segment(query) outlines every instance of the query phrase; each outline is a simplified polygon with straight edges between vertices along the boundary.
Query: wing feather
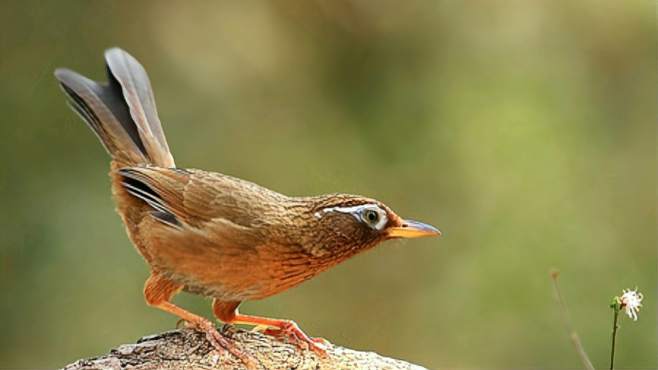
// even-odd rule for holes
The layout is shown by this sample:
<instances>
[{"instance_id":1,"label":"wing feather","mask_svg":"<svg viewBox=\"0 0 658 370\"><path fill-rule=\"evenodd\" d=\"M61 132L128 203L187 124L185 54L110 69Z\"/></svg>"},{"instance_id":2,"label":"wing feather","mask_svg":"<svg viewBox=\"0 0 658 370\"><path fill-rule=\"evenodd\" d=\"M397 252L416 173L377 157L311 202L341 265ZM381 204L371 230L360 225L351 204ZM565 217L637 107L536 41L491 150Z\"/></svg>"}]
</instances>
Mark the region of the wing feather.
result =
<instances>
[{"instance_id":1,"label":"wing feather","mask_svg":"<svg viewBox=\"0 0 658 370\"><path fill-rule=\"evenodd\" d=\"M189 170L155 167L127 167L119 170L119 174L123 176L122 185L128 193L142 200L156 211L170 213L180 222L199 229L210 228L217 224L227 222L237 226L256 227L277 216L279 202L277 198L281 195L246 181L220 174L197 170Z\"/></svg>"}]
</instances>

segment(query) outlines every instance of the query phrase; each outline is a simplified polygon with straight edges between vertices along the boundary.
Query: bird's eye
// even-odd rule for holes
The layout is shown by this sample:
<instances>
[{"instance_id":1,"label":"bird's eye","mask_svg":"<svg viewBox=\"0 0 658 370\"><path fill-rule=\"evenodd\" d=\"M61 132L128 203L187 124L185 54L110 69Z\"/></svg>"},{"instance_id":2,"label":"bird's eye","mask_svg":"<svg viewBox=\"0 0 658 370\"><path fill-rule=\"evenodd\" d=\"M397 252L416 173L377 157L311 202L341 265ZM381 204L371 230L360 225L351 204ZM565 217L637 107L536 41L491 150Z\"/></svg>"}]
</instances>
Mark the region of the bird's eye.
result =
<instances>
[{"instance_id":1,"label":"bird's eye","mask_svg":"<svg viewBox=\"0 0 658 370\"><path fill-rule=\"evenodd\" d=\"M324 208L314 213L315 217L319 219L323 217L324 214L337 212L339 213L350 214L359 221L364 223L371 228L380 231L385 227L388 222L387 212L375 204L365 204L363 205L345 207L330 207Z\"/></svg>"},{"instance_id":2,"label":"bird's eye","mask_svg":"<svg viewBox=\"0 0 658 370\"><path fill-rule=\"evenodd\" d=\"M364 214L366 221L371 224L376 224L379 218L379 214L376 211L372 210L366 210Z\"/></svg>"},{"instance_id":3,"label":"bird's eye","mask_svg":"<svg viewBox=\"0 0 658 370\"><path fill-rule=\"evenodd\" d=\"M388 221L386 215L382 209L376 208L364 208L360 213L362 221L372 228L378 230L382 230Z\"/></svg>"}]
</instances>

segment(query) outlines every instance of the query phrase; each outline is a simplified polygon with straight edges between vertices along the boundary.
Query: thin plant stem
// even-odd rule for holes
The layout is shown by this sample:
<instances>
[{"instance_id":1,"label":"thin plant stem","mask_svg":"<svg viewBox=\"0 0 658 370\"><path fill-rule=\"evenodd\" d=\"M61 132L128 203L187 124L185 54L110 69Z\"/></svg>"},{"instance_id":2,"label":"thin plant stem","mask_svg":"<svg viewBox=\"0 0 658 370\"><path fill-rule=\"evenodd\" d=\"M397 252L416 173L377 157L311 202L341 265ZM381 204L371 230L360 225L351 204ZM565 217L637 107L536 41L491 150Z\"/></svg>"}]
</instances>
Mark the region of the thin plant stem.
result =
<instances>
[{"instance_id":1,"label":"thin plant stem","mask_svg":"<svg viewBox=\"0 0 658 370\"><path fill-rule=\"evenodd\" d=\"M559 305L562 319L574 347L579 356L584 367L588 370L595 370L595 369L586 352L577 333L573 328L570 318L569 312L560 290L558 282L559 271L553 269L550 274L553 284L556 299Z\"/></svg>"},{"instance_id":2,"label":"thin plant stem","mask_svg":"<svg viewBox=\"0 0 658 370\"><path fill-rule=\"evenodd\" d=\"M615 308L614 311L613 327L612 332L611 354L610 361L610 370L613 370L614 366L615 350L616 339L617 329L619 328L618 323L619 310Z\"/></svg>"}]
</instances>

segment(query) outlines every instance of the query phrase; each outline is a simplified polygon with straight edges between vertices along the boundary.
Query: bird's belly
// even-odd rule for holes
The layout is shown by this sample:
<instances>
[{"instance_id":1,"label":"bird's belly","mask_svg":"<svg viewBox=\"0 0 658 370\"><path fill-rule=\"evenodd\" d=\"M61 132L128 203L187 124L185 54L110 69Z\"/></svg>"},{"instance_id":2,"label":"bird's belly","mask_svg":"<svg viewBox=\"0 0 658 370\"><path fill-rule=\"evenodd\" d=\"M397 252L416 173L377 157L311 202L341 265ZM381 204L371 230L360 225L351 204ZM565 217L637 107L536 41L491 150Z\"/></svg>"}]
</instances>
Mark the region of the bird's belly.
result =
<instances>
[{"instance_id":1,"label":"bird's belly","mask_svg":"<svg viewBox=\"0 0 658 370\"><path fill-rule=\"evenodd\" d=\"M261 299L284 291L309 279L325 269L314 264L313 259L296 248L288 246L274 245L247 246L222 243L202 237L168 235L167 237L152 238L148 249L152 259L151 265L157 271L163 273L174 281L183 285L185 291L226 301L239 301Z\"/></svg>"},{"instance_id":2,"label":"bird's belly","mask_svg":"<svg viewBox=\"0 0 658 370\"><path fill-rule=\"evenodd\" d=\"M296 268L291 270L282 263L277 265L262 263L258 263L251 265L241 265L241 261L232 261L237 264L228 269L220 263L214 266L213 271L200 274L195 272L179 270L170 274L171 279L184 285L184 290L191 293L216 298L222 301L238 301L262 299L277 294L295 286L315 276L320 271L313 269Z\"/></svg>"}]
</instances>

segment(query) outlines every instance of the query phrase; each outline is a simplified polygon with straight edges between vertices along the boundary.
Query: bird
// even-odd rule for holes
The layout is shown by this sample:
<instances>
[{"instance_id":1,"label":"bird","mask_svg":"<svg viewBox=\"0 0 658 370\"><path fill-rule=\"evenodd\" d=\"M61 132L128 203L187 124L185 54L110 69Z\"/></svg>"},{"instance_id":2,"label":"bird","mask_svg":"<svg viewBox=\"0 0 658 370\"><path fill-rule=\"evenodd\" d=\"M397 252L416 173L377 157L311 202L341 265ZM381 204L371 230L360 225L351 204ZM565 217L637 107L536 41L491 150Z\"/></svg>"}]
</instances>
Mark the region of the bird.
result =
<instances>
[{"instance_id":1,"label":"bird","mask_svg":"<svg viewBox=\"0 0 658 370\"><path fill-rule=\"evenodd\" d=\"M336 193L312 196L288 196L245 180L216 172L177 167L168 145L157 111L152 87L144 67L131 55L117 46L104 52L108 82L97 82L69 69L59 67L54 73L71 109L77 113L97 137L111 158L109 171L113 198L130 240L151 271L143 287L146 304L174 315L205 334L209 342L219 351L227 350L245 362L251 361L211 321L172 303L172 298L181 291L212 298L212 314L224 324L244 324L266 329L265 334L283 337L324 355L327 343L323 338L313 338L304 333L294 321L241 314L237 309L241 302L266 298L291 288L356 255L390 239L438 236L442 233L431 225L402 218L382 202L365 196Z\"/></svg>"}]
</instances>

